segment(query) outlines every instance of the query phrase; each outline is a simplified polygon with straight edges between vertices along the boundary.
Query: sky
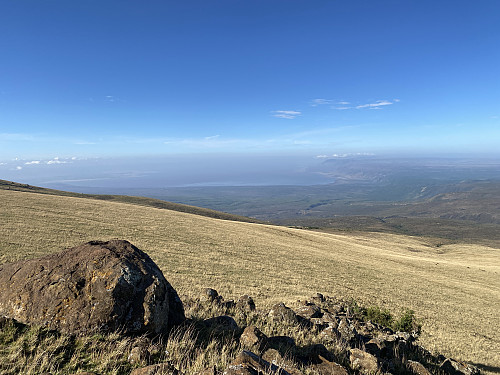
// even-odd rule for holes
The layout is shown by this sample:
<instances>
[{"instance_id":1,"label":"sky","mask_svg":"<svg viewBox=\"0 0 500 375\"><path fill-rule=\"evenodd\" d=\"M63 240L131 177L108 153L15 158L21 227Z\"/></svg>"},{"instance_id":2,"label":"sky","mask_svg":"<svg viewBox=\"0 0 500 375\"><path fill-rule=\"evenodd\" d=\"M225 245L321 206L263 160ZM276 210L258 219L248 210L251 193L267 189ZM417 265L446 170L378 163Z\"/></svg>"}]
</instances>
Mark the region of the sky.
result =
<instances>
[{"instance_id":1,"label":"sky","mask_svg":"<svg viewBox=\"0 0 500 375\"><path fill-rule=\"evenodd\" d=\"M389 1L205 0L166 1L94 0L0 0L0 163L22 173L41 164L54 166L88 158L171 158L198 155L198 160L208 157L262 158L267 155L316 156L348 154L414 153L419 154L500 154L500 2L496 0Z\"/></svg>"}]
</instances>

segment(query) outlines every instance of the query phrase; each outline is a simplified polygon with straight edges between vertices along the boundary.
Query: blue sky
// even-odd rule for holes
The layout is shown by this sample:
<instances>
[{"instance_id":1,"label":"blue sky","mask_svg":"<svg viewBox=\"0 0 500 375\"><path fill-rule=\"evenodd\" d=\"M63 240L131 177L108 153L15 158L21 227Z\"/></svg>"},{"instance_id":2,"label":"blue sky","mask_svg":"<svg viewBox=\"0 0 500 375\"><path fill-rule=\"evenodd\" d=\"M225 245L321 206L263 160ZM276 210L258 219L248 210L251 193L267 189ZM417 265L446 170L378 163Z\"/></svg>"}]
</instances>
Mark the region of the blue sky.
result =
<instances>
[{"instance_id":1,"label":"blue sky","mask_svg":"<svg viewBox=\"0 0 500 375\"><path fill-rule=\"evenodd\" d=\"M500 1L450 1L306 1L284 0L114 1L2 0L0 10L0 160L106 157L193 154L241 154L248 155L281 154L328 155L342 153L497 153L500 140Z\"/></svg>"}]
</instances>

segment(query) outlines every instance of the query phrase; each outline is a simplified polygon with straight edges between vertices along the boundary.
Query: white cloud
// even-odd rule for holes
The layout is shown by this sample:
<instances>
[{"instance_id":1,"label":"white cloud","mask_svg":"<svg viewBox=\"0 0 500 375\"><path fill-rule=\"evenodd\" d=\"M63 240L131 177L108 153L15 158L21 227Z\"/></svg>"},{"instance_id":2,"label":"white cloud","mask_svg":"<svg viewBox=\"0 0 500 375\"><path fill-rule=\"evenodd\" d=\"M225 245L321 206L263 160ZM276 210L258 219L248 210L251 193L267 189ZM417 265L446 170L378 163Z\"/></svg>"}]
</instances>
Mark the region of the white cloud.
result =
<instances>
[{"instance_id":1,"label":"white cloud","mask_svg":"<svg viewBox=\"0 0 500 375\"><path fill-rule=\"evenodd\" d=\"M26 162L25 165L29 165L40 164L40 161L36 160L34 161Z\"/></svg>"},{"instance_id":2,"label":"white cloud","mask_svg":"<svg viewBox=\"0 0 500 375\"><path fill-rule=\"evenodd\" d=\"M211 140L216 139L220 137L220 135L213 135L215 136L210 136L203 138L206 140Z\"/></svg>"},{"instance_id":3,"label":"white cloud","mask_svg":"<svg viewBox=\"0 0 500 375\"><path fill-rule=\"evenodd\" d=\"M380 100L373 103L365 104L356 106L355 108L357 109L368 108L373 109L377 109L383 106L391 105L395 103L387 100Z\"/></svg>"},{"instance_id":4,"label":"white cloud","mask_svg":"<svg viewBox=\"0 0 500 375\"><path fill-rule=\"evenodd\" d=\"M317 155L316 158L328 158L328 155Z\"/></svg>"},{"instance_id":5,"label":"white cloud","mask_svg":"<svg viewBox=\"0 0 500 375\"><path fill-rule=\"evenodd\" d=\"M68 161L60 160L60 158L58 157L54 157L53 159L46 162L47 165L60 164L65 164L69 163Z\"/></svg>"},{"instance_id":6,"label":"white cloud","mask_svg":"<svg viewBox=\"0 0 500 375\"><path fill-rule=\"evenodd\" d=\"M332 101L333 100L325 99L313 99L311 102L311 106L315 106L324 105L330 104Z\"/></svg>"},{"instance_id":7,"label":"white cloud","mask_svg":"<svg viewBox=\"0 0 500 375\"><path fill-rule=\"evenodd\" d=\"M297 111L283 110L279 110L275 111L272 111L274 117L281 118L289 119L293 119L301 115L301 112Z\"/></svg>"},{"instance_id":8,"label":"white cloud","mask_svg":"<svg viewBox=\"0 0 500 375\"><path fill-rule=\"evenodd\" d=\"M21 166L17 166L16 169L17 170L22 170L22 167Z\"/></svg>"},{"instance_id":9,"label":"white cloud","mask_svg":"<svg viewBox=\"0 0 500 375\"><path fill-rule=\"evenodd\" d=\"M322 157L341 158L353 157L358 156L373 156L376 154L370 153L345 153L339 154L335 153L337 154L333 154L330 156L322 155Z\"/></svg>"},{"instance_id":10,"label":"white cloud","mask_svg":"<svg viewBox=\"0 0 500 375\"><path fill-rule=\"evenodd\" d=\"M393 99L392 101L386 100L379 100L375 102L353 106L348 106L352 103L346 101L342 101L335 103L336 104L330 108L338 110L359 109L366 109L364 108L373 109L380 109L385 106L390 105L391 105L400 101L399 99Z\"/></svg>"},{"instance_id":11,"label":"white cloud","mask_svg":"<svg viewBox=\"0 0 500 375\"><path fill-rule=\"evenodd\" d=\"M104 97L105 99L105 101L110 102L114 102L118 101L118 98L115 97L111 95L108 95Z\"/></svg>"}]
</instances>

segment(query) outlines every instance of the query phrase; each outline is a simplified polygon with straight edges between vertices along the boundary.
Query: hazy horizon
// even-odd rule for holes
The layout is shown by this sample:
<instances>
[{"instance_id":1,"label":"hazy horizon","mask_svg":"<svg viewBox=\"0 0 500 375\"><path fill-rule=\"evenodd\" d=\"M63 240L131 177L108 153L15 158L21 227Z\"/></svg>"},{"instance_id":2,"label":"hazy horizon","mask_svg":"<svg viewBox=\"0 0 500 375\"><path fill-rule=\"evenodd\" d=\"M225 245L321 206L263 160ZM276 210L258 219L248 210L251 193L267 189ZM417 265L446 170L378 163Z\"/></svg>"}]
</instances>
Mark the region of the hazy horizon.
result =
<instances>
[{"instance_id":1,"label":"hazy horizon","mask_svg":"<svg viewBox=\"0 0 500 375\"><path fill-rule=\"evenodd\" d=\"M345 182L361 183L372 182L398 175L418 176L427 180L500 179L500 159L490 155L481 157L465 155L422 157L403 155L345 154L321 155L294 155L280 154L257 155L199 154L149 157L109 158L65 158L13 160L0 162L0 173L3 179L40 186L64 189L80 188L155 188L174 187L299 185L306 186Z\"/></svg>"}]
</instances>

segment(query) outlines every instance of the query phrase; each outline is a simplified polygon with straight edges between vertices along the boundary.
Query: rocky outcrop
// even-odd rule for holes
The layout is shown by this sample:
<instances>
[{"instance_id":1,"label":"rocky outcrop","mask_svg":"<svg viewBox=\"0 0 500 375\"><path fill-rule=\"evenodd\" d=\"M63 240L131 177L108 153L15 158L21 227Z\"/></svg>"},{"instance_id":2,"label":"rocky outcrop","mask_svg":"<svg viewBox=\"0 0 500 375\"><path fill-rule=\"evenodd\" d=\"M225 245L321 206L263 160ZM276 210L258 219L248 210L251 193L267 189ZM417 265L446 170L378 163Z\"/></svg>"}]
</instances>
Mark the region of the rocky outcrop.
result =
<instances>
[{"instance_id":1,"label":"rocky outcrop","mask_svg":"<svg viewBox=\"0 0 500 375\"><path fill-rule=\"evenodd\" d=\"M42 258L0 265L0 315L12 318L24 323L44 325L63 332L76 333L119 330L125 333L160 333L185 320L183 306L176 292L167 281L161 271L148 255L128 242L121 240L113 240L108 242L94 241Z\"/></svg>"},{"instance_id":2,"label":"rocky outcrop","mask_svg":"<svg viewBox=\"0 0 500 375\"><path fill-rule=\"evenodd\" d=\"M280 302L267 311L254 310L258 320L266 321L270 324L280 324L298 331L313 330L314 334L323 344L318 343L304 347L299 347L291 336L267 336L256 326L247 326L240 335L239 342L244 351L226 368L225 375L272 374L297 374L303 371L325 375L370 374L412 374L427 375L434 373L453 375L475 375L480 373L476 367L447 358L433 355L417 344L419 331L407 332L395 332L391 329L370 321L363 320L351 305L336 299L318 294L312 297L313 302L299 301L300 307L292 309ZM341 355L328 350L326 346L331 347L344 348ZM223 298L217 294L219 306L223 306ZM231 315L231 311L227 309L226 314ZM234 313L242 310L235 308Z\"/></svg>"}]
</instances>

